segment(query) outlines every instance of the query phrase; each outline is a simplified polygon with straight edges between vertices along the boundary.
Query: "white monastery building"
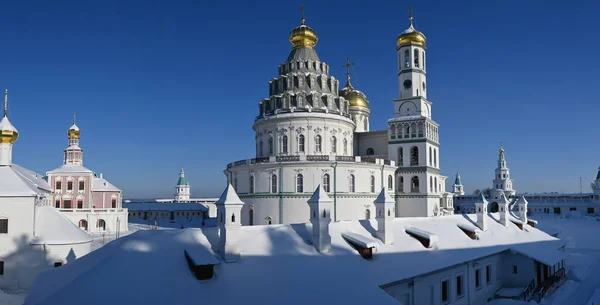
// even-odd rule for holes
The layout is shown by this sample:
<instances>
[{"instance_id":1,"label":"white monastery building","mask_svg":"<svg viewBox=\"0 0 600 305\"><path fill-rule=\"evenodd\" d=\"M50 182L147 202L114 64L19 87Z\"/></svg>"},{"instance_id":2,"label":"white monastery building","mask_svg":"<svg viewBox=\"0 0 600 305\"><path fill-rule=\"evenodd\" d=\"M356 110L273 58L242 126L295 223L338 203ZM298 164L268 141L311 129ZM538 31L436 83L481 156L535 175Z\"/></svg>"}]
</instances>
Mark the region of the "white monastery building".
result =
<instances>
[{"instance_id":1,"label":"white monastery building","mask_svg":"<svg viewBox=\"0 0 600 305\"><path fill-rule=\"evenodd\" d=\"M17 130L8 119L8 89L5 94L4 113L0 123L0 260L0 288L8 290L21 290L29 288L40 271L49 268L58 267L70 262L90 252L92 239L88 234L78 228L49 204L53 197L51 188L42 175L26 169L17 165L12 162L12 148L19 135Z\"/></svg>"},{"instance_id":2,"label":"white monastery building","mask_svg":"<svg viewBox=\"0 0 600 305\"><path fill-rule=\"evenodd\" d=\"M349 69L345 88L340 89L338 80L330 74L329 66L319 58L315 49L318 39L316 31L306 25L303 17L300 25L291 31L289 37L292 47L288 59L278 66L278 75L270 80L268 96L260 101L254 125L257 157L230 163L224 173L244 202L241 212L241 224L246 225L303 223L308 221L308 207L305 203L313 189L320 184L333 201L332 217L333 221L374 218L375 208L372 202L383 187L395 201L395 217L448 215L453 213L452 193L445 192L445 176L440 175L438 125L432 118L432 102L427 99L426 37L414 28L411 17L410 27L397 37L399 97L393 102L394 116L388 122L389 130L369 131L369 102L366 96L351 85ZM346 65L348 69L353 65L349 60Z\"/></svg>"},{"instance_id":3,"label":"white monastery building","mask_svg":"<svg viewBox=\"0 0 600 305\"><path fill-rule=\"evenodd\" d=\"M102 174L98 175L91 170L83 166L83 150L79 147L80 130L76 123L74 117L72 126L68 129L68 146L64 151L64 164L53 170L47 172L47 180L52 187L53 195L53 206L61 211L64 215L81 228L89 232L99 233L106 232L123 232L128 230L127 210L122 208L122 191L106 180Z\"/></svg>"}]
</instances>

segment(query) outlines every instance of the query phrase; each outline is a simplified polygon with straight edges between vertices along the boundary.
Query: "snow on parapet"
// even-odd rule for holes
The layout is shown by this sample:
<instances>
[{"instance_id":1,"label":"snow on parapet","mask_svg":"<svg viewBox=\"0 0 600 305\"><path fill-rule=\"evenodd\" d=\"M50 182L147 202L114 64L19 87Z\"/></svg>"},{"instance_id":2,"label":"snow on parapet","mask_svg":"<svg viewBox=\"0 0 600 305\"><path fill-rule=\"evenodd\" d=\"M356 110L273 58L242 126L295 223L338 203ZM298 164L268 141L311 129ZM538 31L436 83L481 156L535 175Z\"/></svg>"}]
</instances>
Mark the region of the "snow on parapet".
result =
<instances>
[{"instance_id":1,"label":"snow on parapet","mask_svg":"<svg viewBox=\"0 0 600 305\"><path fill-rule=\"evenodd\" d=\"M436 234L431 233L417 228L413 226L407 226L405 229L406 233L410 235L420 241L426 248L430 248L432 247L438 242L439 238Z\"/></svg>"},{"instance_id":2,"label":"snow on parapet","mask_svg":"<svg viewBox=\"0 0 600 305\"><path fill-rule=\"evenodd\" d=\"M216 202L216 205L233 204L238 204L242 205L244 204L240 199L235 190L231 184L228 184L227 188L224 191L220 197Z\"/></svg>"}]
</instances>

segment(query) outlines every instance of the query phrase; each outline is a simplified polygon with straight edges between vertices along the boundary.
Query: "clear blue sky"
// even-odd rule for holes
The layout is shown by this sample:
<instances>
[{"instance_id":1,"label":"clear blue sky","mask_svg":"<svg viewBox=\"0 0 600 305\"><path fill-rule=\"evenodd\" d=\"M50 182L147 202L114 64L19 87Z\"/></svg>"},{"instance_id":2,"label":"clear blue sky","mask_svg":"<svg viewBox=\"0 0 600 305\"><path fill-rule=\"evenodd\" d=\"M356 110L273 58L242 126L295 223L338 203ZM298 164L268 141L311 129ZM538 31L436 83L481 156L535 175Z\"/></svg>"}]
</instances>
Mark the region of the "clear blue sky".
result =
<instances>
[{"instance_id":1,"label":"clear blue sky","mask_svg":"<svg viewBox=\"0 0 600 305\"><path fill-rule=\"evenodd\" d=\"M393 116L393 101L398 95L395 37L407 27L407 1L265 1L256 6L250 1L115 1L25 2L3 3L0 15L0 87L10 89L11 119L22 135L14 148L14 162L43 173L60 165L73 112L77 112L85 165L123 189L126 197L172 196L180 165L186 168L194 196L219 195L225 183L224 168L228 162L254 157L253 119L257 113L257 103L268 94L268 83L289 53L288 32L299 24L301 4L306 5L307 23L319 33L318 52L336 77L343 80L346 56L355 62L353 85L366 93L372 105L371 129L386 129L387 119ZM599 1L421 1L413 2L416 27L428 37L428 97L433 103L433 117L440 125L442 173L452 178L459 168L467 191L491 186L500 140L504 144L517 191L540 192L545 191L578 192L580 175L586 192L600 162L598 118L600 112Z\"/></svg>"}]
</instances>

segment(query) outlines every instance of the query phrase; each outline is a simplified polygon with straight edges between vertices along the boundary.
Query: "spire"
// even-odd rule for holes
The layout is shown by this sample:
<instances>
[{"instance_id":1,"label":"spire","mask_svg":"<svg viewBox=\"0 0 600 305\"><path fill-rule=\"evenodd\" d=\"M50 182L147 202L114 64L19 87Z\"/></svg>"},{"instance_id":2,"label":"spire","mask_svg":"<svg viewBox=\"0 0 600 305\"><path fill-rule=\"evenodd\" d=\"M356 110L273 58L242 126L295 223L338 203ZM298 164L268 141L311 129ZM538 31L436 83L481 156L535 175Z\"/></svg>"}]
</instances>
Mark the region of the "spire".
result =
<instances>
[{"instance_id":1,"label":"spire","mask_svg":"<svg viewBox=\"0 0 600 305\"><path fill-rule=\"evenodd\" d=\"M4 110L4 117L7 117L8 115L8 89L6 89L5 93Z\"/></svg>"},{"instance_id":2,"label":"spire","mask_svg":"<svg viewBox=\"0 0 600 305\"><path fill-rule=\"evenodd\" d=\"M461 185L460 175L458 171L457 170L455 181L455 185Z\"/></svg>"},{"instance_id":3,"label":"spire","mask_svg":"<svg viewBox=\"0 0 600 305\"><path fill-rule=\"evenodd\" d=\"M354 63L350 61L350 58L348 57L346 62L347 63L341 66L346 68L346 70L347 82L346 87L351 87L350 81L351 67L354 66Z\"/></svg>"},{"instance_id":4,"label":"spire","mask_svg":"<svg viewBox=\"0 0 600 305\"><path fill-rule=\"evenodd\" d=\"M73 116L73 125L76 125L76 114L74 111Z\"/></svg>"},{"instance_id":5,"label":"spire","mask_svg":"<svg viewBox=\"0 0 600 305\"><path fill-rule=\"evenodd\" d=\"M185 173L183 167L182 167L179 174L179 179L177 184L178 186L187 185L187 183L185 177Z\"/></svg>"},{"instance_id":6,"label":"spire","mask_svg":"<svg viewBox=\"0 0 600 305\"><path fill-rule=\"evenodd\" d=\"M304 25L305 25L305 19L304 15L305 11L305 7L303 4L301 7L301 24Z\"/></svg>"}]
</instances>

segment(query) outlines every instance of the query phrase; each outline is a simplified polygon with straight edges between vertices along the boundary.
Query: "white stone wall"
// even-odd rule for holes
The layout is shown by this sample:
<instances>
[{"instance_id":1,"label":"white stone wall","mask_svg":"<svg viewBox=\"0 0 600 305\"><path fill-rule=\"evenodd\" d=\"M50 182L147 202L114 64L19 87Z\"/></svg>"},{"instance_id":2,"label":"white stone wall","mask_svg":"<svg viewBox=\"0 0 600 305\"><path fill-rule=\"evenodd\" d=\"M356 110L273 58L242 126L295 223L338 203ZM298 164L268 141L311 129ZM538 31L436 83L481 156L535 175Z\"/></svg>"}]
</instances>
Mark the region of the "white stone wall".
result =
<instances>
[{"instance_id":1,"label":"white stone wall","mask_svg":"<svg viewBox=\"0 0 600 305\"><path fill-rule=\"evenodd\" d=\"M256 135L256 156L260 157L294 155L338 155L351 156L353 153L353 138L354 124L350 119L340 115L335 114L299 112L297 113L289 113L270 116L255 123L254 128ZM304 151L301 151L299 145L299 135L303 135L305 140ZM288 141L287 148L287 153L284 152L283 143L284 136L287 136ZM319 150L316 144L317 135L321 137L321 149ZM336 152L332 152L332 145L334 136L336 139ZM273 153L270 152L269 141L273 137ZM344 139L346 142L346 148L344 151Z\"/></svg>"},{"instance_id":2,"label":"white stone wall","mask_svg":"<svg viewBox=\"0 0 600 305\"><path fill-rule=\"evenodd\" d=\"M87 222L87 232L92 233L111 233L128 231L128 209L102 209L104 210L92 209L87 210L85 209L60 209L61 214L68 218L73 223L83 229L85 229L81 221L84 220ZM106 223L105 228L98 226L101 219Z\"/></svg>"},{"instance_id":3,"label":"white stone wall","mask_svg":"<svg viewBox=\"0 0 600 305\"><path fill-rule=\"evenodd\" d=\"M355 134L355 148L354 155L373 157L379 158L388 159L388 144L387 140L388 134L387 130L381 130L377 131L359 133ZM372 149L374 155L369 155L368 150Z\"/></svg>"},{"instance_id":4,"label":"white stone wall","mask_svg":"<svg viewBox=\"0 0 600 305\"><path fill-rule=\"evenodd\" d=\"M252 166L242 166L230 168L226 172L229 176L236 191L245 204L242 210L242 225L248 225L250 209L254 209L254 224L267 224L270 217L273 224L280 223L280 211L283 210L283 223L301 223L308 222L310 214L307 201L319 184L324 184L324 176L329 174L329 196L333 198L334 184L337 179L335 188L336 194L337 220L365 219L368 208L373 219L374 211L373 201L384 186L389 189L392 196L395 188L394 166L383 165L383 160L378 160L378 164L354 162L338 162L334 178L334 162L300 162L282 163L280 167L279 163L265 163ZM271 178L274 174L278 176L276 193L272 192ZM298 192L297 178L300 173L303 178L303 192ZM251 192L250 184L251 176L254 177L254 193ZM351 190L350 176L354 175L354 190ZM371 185L371 176L375 182L372 189ZM392 186L387 186L391 176ZM383 185L382 182L382 168L383 170Z\"/></svg>"}]
</instances>

